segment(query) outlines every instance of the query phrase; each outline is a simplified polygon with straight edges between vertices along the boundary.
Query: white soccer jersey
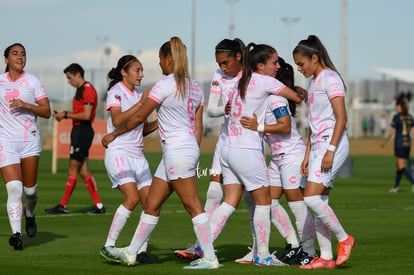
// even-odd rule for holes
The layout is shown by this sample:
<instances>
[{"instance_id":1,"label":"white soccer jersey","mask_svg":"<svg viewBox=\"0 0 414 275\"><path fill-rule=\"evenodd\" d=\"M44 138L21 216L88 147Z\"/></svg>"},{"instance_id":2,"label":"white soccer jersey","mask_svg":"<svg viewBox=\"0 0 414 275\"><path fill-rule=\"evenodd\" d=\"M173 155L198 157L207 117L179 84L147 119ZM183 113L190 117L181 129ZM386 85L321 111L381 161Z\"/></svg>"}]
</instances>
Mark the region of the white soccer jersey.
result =
<instances>
[{"instance_id":1,"label":"white soccer jersey","mask_svg":"<svg viewBox=\"0 0 414 275\"><path fill-rule=\"evenodd\" d=\"M184 97L181 96L177 89L177 84L172 73L161 80L157 82L151 90L149 97L161 105L158 108L159 133L162 144L167 144L171 147L175 147L193 142L196 142L195 115L197 108L204 103L204 96L202 91L197 82L191 81L188 88L186 89Z\"/></svg>"},{"instance_id":2,"label":"white soccer jersey","mask_svg":"<svg viewBox=\"0 0 414 275\"><path fill-rule=\"evenodd\" d=\"M277 94L286 86L278 80L270 76L262 75L254 72L247 87L244 100L242 100L236 86L232 95L231 104L231 111L229 119L228 134L225 141L225 145L233 147L244 148L258 149L262 150L262 142L263 134L249 129L243 128L240 122L240 118L243 116L247 116L251 117L256 114L258 123L260 124L264 123L266 106L265 105L265 100L268 95L273 94ZM238 85L238 81L237 83L234 85Z\"/></svg>"},{"instance_id":3,"label":"white soccer jersey","mask_svg":"<svg viewBox=\"0 0 414 275\"><path fill-rule=\"evenodd\" d=\"M217 94L221 96L221 106L225 106L231 98L232 92L235 87L235 83L237 83L241 76L242 72L239 73L234 77L227 76L221 69L217 69L213 76L210 89L210 94ZM223 122L221 126L220 135L219 139L224 139L228 132L227 128L228 122L228 116L224 116Z\"/></svg>"},{"instance_id":4,"label":"white soccer jersey","mask_svg":"<svg viewBox=\"0 0 414 275\"><path fill-rule=\"evenodd\" d=\"M37 101L47 97L44 87L38 78L28 73L24 72L20 78L15 81L11 80L8 73L0 74L0 139L3 139L16 142L40 140L40 134L37 122L37 115L27 110L19 108L12 110L10 107L10 101L13 99L20 99L24 102L35 105Z\"/></svg>"},{"instance_id":5,"label":"white soccer jersey","mask_svg":"<svg viewBox=\"0 0 414 275\"><path fill-rule=\"evenodd\" d=\"M327 139L325 138L331 139L335 125L336 119L330 100L335 97L341 96L345 97L345 91L343 83L339 75L335 72L326 68L315 78L312 79L308 88L308 110L309 108L308 116L310 128L312 132L311 139L311 146L316 145L322 138ZM346 128L343 133L346 134Z\"/></svg>"},{"instance_id":6,"label":"white soccer jersey","mask_svg":"<svg viewBox=\"0 0 414 275\"><path fill-rule=\"evenodd\" d=\"M116 127L113 126L111 114L110 109L112 107L120 107L122 113L129 109L137 103L141 99L142 95L142 91L140 91L138 87L134 87L134 91L130 91L122 82L119 82L111 88L107 93L106 105L107 115L107 129L108 133L115 131ZM112 151L112 150L121 151L131 156L140 157L142 156L143 144L143 133L144 123L142 123L134 129L123 134L119 136L112 142L108 146L107 150Z\"/></svg>"},{"instance_id":7,"label":"white soccer jersey","mask_svg":"<svg viewBox=\"0 0 414 275\"><path fill-rule=\"evenodd\" d=\"M291 128L291 132L287 134L265 134L265 140L271 149L272 157L279 156L280 154L284 154L286 158L289 154L289 156L296 156L302 154L306 147L304 143L302 138L297 129L296 123L293 117L291 117ZM274 112L277 108L281 108L285 107L288 111L290 116L292 115L289 109L289 104L287 99L283 97L279 96L272 95L267 98L265 103L266 105L265 124L277 124L277 119Z\"/></svg>"}]
</instances>

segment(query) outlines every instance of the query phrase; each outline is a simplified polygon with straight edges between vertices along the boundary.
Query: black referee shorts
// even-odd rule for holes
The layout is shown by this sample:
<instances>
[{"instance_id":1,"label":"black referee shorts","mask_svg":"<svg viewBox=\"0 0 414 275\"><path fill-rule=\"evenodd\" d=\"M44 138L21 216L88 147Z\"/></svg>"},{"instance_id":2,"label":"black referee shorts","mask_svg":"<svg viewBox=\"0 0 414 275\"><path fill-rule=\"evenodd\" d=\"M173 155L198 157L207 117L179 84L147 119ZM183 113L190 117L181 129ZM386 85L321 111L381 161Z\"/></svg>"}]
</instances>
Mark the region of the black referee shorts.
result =
<instances>
[{"instance_id":1,"label":"black referee shorts","mask_svg":"<svg viewBox=\"0 0 414 275\"><path fill-rule=\"evenodd\" d=\"M70 158L82 162L88 157L90 148L93 140L94 134L93 127L89 124L82 123L78 125L74 125L71 134L71 135Z\"/></svg>"}]
</instances>

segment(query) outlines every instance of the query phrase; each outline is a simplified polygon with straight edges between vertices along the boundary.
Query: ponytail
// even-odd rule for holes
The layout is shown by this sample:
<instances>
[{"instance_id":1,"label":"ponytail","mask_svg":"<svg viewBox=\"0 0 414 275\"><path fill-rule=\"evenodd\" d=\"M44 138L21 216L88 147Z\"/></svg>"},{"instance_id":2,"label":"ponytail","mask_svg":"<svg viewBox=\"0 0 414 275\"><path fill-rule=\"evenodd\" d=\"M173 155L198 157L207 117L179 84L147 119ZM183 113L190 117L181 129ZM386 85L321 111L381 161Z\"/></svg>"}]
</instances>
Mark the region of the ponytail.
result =
<instances>
[{"instance_id":1,"label":"ponytail","mask_svg":"<svg viewBox=\"0 0 414 275\"><path fill-rule=\"evenodd\" d=\"M118 60L117 67L112 69L108 72L107 77L111 80L110 82L107 90L109 90L115 85L123 79L121 72L123 70L127 71L130 65L133 61L138 61L138 60L135 56L131 55L125 55Z\"/></svg>"},{"instance_id":2,"label":"ponytail","mask_svg":"<svg viewBox=\"0 0 414 275\"><path fill-rule=\"evenodd\" d=\"M161 46L160 51L165 58L167 55L171 55L172 60L173 72L175 80L177 85L177 89L181 96L184 96L187 85L187 81L189 81L188 64L188 60L186 52L186 48L179 37L172 37L170 40L166 42Z\"/></svg>"},{"instance_id":3,"label":"ponytail","mask_svg":"<svg viewBox=\"0 0 414 275\"><path fill-rule=\"evenodd\" d=\"M336 72L340 76L346 90L344 81L342 77L332 62L326 49L320 40L316 35L309 35L307 39L300 41L293 51L293 55L299 53L311 59L313 55L317 56L318 60L323 68L328 68Z\"/></svg>"}]
</instances>

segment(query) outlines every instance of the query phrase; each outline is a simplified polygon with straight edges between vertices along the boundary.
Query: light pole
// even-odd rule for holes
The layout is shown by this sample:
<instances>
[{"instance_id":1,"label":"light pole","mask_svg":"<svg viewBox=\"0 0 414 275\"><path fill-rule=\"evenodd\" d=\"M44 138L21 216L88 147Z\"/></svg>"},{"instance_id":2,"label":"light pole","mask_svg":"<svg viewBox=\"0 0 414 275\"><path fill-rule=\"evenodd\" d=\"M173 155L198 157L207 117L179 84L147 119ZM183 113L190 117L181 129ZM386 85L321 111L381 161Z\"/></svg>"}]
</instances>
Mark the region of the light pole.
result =
<instances>
[{"instance_id":1,"label":"light pole","mask_svg":"<svg viewBox=\"0 0 414 275\"><path fill-rule=\"evenodd\" d=\"M192 0L192 25L191 44L192 44L191 51L191 76L194 80L195 78L195 34L196 16L196 0Z\"/></svg>"},{"instance_id":2,"label":"light pole","mask_svg":"<svg viewBox=\"0 0 414 275\"><path fill-rule=\"evenodd\" d=\"M299 21L300 21L300 18L298 17L282 17L281 20L282 21L286 24L287 28L287 33L288 31L287 38L287 42L288 40L287 46L287 50L286 54L288 55L291 49L292 27L293 25Z\"/></svg>"},{"instance_id":3,"label":"light pole","mask_svg":"<svg viewBox=\"0 0 414 275\"><path fill-rule=\"evenodd\" d=\"M235 4L240 0L226 0L226 2L230 4L230 15L229 32L229 38L233 39L234 30L235 26L233 22L234 22L234 9L233 11L234 4Z\"/></svg>"}]
</instances>

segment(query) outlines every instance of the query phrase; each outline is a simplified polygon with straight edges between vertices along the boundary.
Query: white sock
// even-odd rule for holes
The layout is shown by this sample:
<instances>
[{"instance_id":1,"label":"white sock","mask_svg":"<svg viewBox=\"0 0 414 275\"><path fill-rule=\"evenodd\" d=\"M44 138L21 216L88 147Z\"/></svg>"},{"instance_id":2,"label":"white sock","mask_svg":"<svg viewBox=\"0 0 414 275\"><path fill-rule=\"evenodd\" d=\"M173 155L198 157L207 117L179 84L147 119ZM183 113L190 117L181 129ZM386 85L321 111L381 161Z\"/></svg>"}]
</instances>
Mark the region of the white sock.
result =
<instances>
[{"instance_id":1,"label":"white sock","mask_svg":"<svg viewBox=\"0 0 414 275\"><path fill-rule=\"evenodd\" d=\"M303 247L303 251L307 253L307 254L311 256L315 255L314 240L314 228L313 219L310 213L303 200L299 201L288 202L289 207L295 217L296 222L296 226L299 237Z\"/></svg>"},{"instance_id":2,"label":"white sock","mask_svg":"<svg viewBox=\"0 0 414 275\"><path fill-rule=\"evenodd\" d=\"M296 248L299 247L299 241L294 228L291 222L290 218L288 214L282 205L280 205L279 200L275 199L272 199L271 210L271 220L273 224L277 229L279 231L283 238L285 238L287 243L292 245L292 248Z\"/></svg>"},{"instance_id":3,"label":"white sock","mask_svg":"<svg viewBox=\"0 0 414 275\"><path fill-rule=\"evenodd\" d=\"M216 258L213 245L213 239L210 230L210 226L208 217L206 213L202 213L192 218L192 221L195 234L197 238L197 242L198 242L203 252L203 257L204 257L209 260L215 260Z\"/></svg>"},{"instance_id":4,"label":"white sock","mask_svg":"<svg viewBox=\"0 0 414 275\"><path fill-rule=\"evenodd\" d=\"M256 205L255 209L254 218L255 231L257 247L257 255L260 257L267 257L270 255L269 248L270 226L270 217L271 205Z\"/></svg>"},{"instance_id":5,"label":"white sock","mask_svg":"<svg viewBox=\"0 0 414 275\"><path fill-rule=\"evenodd\" d=\"M135 232L130 244L127 248L126 250L129 255L137 254L142 245L145 243L158 223L159 217L146 214L143 211L141 215L140 221Z\"/></svg>"},{"instance_id":6,"label":"white sock","mask_svg":"<svg viewBox=\"0 0 414 275\"><path fill-rule=\"evenodd\" d=\"M223 189L222 185L218 182L214 181L210 181L210 183L207 191L206 200L204 208L206 213L207 213L210 219L212 215L215 210L220 204L221 201L223 197Z\"/></svg>"},{"instance_id":7,"label":"white sock","mask_svg":"<svg viewBox=\"0 0 414 275\"><path fill-rule=\"evenodd\" d=\"M328 204L328 203L323 200L320 195L314 196L305 197L304 200L306 204L322 221L337 238L338 242L343 241L347 239L348 235L343 228L339 220L335 214L333 210Z\"/></svg>"},{"instance_id":8,"label":"white sock","mask_svg":"<svg viewBox=\"0 0 414 275\"><path fill-rule=\"evenodd\" d=\"M329 260L333 258L332 247L331 237L331 233L328 227L324 225L320 218L319 219L316 215L314 221L315 227L316 235L318 242L320 250L320 257L326 260Z\"/></svg>"},{"instance_id":9,"label":"white sock","mask_svg":"<svg viewBox=\"0 0 414 275\"><path fill-rule=\"evenodd\" d=\"M210 220L210 228L213 241L216 240L219 235L223 229L227 221L236 209L224 201L214 212Z\"/></svg>"},{"instance_id":10,"label":"white sock","mask_svg":"<svg viewBox=\"0 0 414 275\"><path fill-rule=\"evenodd\" d=\"M117 240L118 240L119 236L132 212L126 208L121 204L117 209L114 215L109 232L107 238L105 245L106 246L115 246Z\"/></svg>"},{"instance_id":11,"label":"white sock","mask_svg":"<svg viewBox=\"0 0 414 275\"><path fill-rule=\"evenodd\" d=\"M23 185L23 192L25 200L26 210L26 214L25 212L26 217L32 217L34 216L34 212L38 197L37 188L37 184L36 184L32 187L24 187Z\"/></svg>"},{"instance_id":12,"label":"white sock","mask_svg":"<svg viewBox=\"0 0 414 275\"><path fill-rule=\"evenodd\" d=\"M21 181L13 180L6 183L6 189L8 194L7 205L7 210L10 224L11 228L13 234L17 232L21 233L22 206L22 202L21 198L23 190L23 185Z\"/></svg>"},{"instance_id":13,"label":"white sock","mask_svg":"<svg viewBox=\"0 0 414 275\"><path fill-rule=\"evenodd\" d=\"M243 196L249 211L249 220L252 237L252 250L255 255L257 250L257 245L255 237L254 222L253 223L255 207L255 202L253 198L250 193L246 190L244 190Z\"/></svg>"}]
</instances>

